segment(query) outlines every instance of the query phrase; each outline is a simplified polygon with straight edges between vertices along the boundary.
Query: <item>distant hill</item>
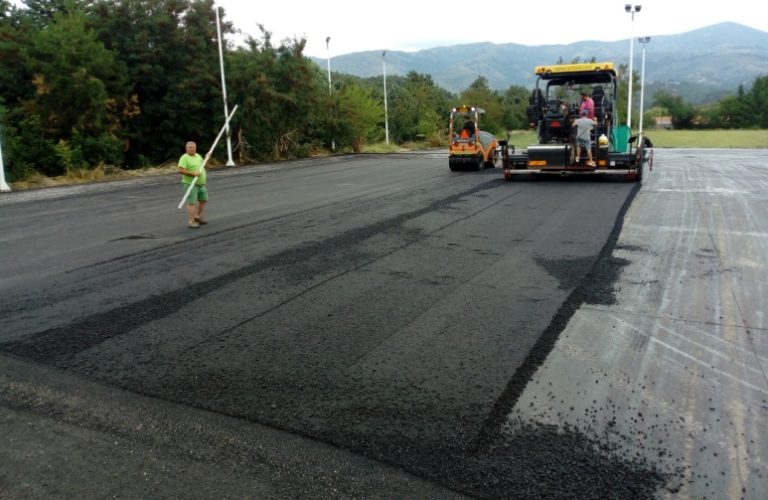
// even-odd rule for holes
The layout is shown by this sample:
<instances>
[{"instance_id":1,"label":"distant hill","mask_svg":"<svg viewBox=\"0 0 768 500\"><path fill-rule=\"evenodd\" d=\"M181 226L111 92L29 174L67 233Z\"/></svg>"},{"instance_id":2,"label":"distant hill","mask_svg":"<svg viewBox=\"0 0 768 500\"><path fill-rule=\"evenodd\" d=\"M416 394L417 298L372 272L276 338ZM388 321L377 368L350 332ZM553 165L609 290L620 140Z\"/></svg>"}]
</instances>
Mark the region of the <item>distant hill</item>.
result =
<instances>
[{"instance_id":1,"label":"distant hill","mask_svg":"<svg viewBox=\"0 0 768 500\"><path fill-rule=\"evenodd\" d=\"M749 89L757 76L768 76L768 33L735 23L726 22L677 35L654 36L646 46L646 88L650 92L660 87L683 96L687 102L696 104L719 99L722 95L735 93L740 83ZM628 63L629 56L628 39L613 42L585 41L564 45L529 46L511 43L507 44L479 43L440 47L413 52L388 51L386 57L388 75L404 75L411 71L430 75L438 85L452 92L464 91L478 76L486 77L491 88L503 90L514 84L530 88L534 85L533 68L538 65L556 63L560 58L567 63L578 57L583 61L592 59L612 61L618 65ZM332 71L364 77L382 75L382 51L366 51L332 57ZM641 45L636 43L634 68L639 74ZM325 69L326 59L312 58L316 63Z\"/></svg>"}]
</instances>

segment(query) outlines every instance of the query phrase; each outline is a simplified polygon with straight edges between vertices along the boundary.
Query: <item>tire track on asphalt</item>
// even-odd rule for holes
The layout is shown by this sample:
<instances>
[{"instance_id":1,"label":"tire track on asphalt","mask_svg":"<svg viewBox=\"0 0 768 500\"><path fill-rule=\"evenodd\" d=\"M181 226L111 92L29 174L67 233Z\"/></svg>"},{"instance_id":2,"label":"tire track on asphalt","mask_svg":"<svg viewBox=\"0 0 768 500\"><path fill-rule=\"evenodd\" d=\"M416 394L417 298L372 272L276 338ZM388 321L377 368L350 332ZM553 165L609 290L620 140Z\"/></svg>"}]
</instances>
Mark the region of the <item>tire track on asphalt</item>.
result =
<instances>
[{"instance_id":1,"label":"tire track on asphalt","mask_svg":"<svg viewBox=\"0 0 768 500\"><path fill-rule=\"evenodd\" d=\"M427 206L363 227L347 231L319 242L300 245L275 254L248 265L209 279L144 299L100 313L92 315L63 326L52 328L0 344L0 351L24 358L55 365L60 361L151 322L173 314L192 301L213 291L250 275L269 268L289 266L297 262L301 262L314 255L323 254L340 247L351 247L393 226L400 226L407 221L433 211L445 208L466 197L498 185L498 180L492 180L433 202Z\"/></svg>"}]
</instances>

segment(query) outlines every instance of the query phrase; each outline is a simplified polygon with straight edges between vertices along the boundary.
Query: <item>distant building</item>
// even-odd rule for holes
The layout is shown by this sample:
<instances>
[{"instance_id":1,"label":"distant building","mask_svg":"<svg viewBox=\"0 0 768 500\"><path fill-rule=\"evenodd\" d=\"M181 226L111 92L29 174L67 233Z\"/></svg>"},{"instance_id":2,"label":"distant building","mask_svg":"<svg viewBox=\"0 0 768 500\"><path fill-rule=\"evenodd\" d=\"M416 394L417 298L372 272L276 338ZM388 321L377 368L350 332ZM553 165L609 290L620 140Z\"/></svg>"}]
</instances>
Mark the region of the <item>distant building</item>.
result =
<instances>
[{"instance_id":1,"label":"distant building","mask_svg":"<svg viewBox=\"0 0 768 500\"><path fill-rule=\"evenodd\" d=\"M656 116L655 119L655 123L657 128L669 129L673 128L672 120L672 116Z\"/></svg>"}]
</instances>

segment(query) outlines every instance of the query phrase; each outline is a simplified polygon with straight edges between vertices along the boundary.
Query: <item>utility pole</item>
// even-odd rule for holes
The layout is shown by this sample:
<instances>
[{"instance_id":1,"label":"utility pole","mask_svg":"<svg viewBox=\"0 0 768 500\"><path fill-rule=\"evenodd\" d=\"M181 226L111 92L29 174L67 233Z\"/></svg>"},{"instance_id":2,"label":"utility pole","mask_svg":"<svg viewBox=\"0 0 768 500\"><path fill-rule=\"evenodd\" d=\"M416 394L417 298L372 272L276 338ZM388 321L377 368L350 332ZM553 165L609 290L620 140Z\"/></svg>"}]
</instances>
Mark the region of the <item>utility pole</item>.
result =
<instances>
[{"instance_id":1,"label":"utility pole","mask_svg":"<svg viewBox=\"0 0 768 500\"><path fill-rule=\"evenodd\" d=\"M385 141L388 146L389 144L388 114L387 95L386 70L386 62L385 57L387 52L386 50L382 52L383 70L383 80L384 100L385 122Z\"/></svg>"},{"instance_id":2,"label":"utility pole","mask_svg":"<svg viewBox=\"0 0 768 500\"><path fill-rule=\"evenodd\" d=\"M216 20L218 40L219 49L220 67L224 112L225 120L229 115L226 90L223 55L223 48L220 24L219 11L219 7L215 7L216 15ZM226 166L235 166L232 156L231 137L230 131L229 122L227 119L226 124L226 139L228 160Z\"/></svg>"},{"instance_id":3,"label":"utility pole","mask_svg":"<svg viewBox=\"0 0 768 500\"><path fill-rule=\"evenodd\" d=\"M633 57L634 37L632 30L631 28L630 34L630 48L629 69L628 92L627 124L631 132L632 97L633 79ZM632 29L635 13L641 12L641 5L625 4L625 12L630 13L631 15L631 27Z\"/></svg>"},{"instance_id":4,"label":"utility pole","mask_svg":"<svg viewBox=\"0 0 768 500\"><path fill-rule=\"evenodd\" d=\"M650 42L651 38L647 36L638 38L638 42L642 44L641 82L640 107L639 134L641 138L643 133L644 95L645 86L644 82L645 64L645 54L646 44Z\"/></svg>"},{"instance_id":5,"label":"utility pole","mask_svg":"<svg viewBox=\"0 0 768 500\"><path fill-rule=\"evenodd\" d=\"M330 61L330 52L329 43L331 38L329 35L326 39L327 51L327 65L328 75L329 95L331 126L333 126L333 113L332 90L331 72ZM335 150L335 139L332 137L331 147L333 152Z\"/></svg>"},{"instance_id":6,"label":"utility pole","mask_svg":"<svg viewBox=\"0 0 768 500\"><path fill-rule=\"evenodd\" d=\"M0 141L0 192L10 192L11 190L10 186L6 182L3 162L1 140Z\"/></svg>"}]
</instances>

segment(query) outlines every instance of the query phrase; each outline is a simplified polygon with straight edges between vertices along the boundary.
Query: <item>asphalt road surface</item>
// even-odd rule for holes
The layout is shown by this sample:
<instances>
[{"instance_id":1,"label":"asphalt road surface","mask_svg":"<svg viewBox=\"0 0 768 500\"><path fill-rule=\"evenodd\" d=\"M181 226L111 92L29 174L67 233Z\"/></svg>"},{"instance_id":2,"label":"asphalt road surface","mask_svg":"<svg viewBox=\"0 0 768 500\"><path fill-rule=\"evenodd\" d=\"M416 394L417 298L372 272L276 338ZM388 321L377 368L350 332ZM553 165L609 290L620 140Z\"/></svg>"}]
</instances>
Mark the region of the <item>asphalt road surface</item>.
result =
<instances>
[{"instance_id":1,"label":"asphalt road surface","mask_svg":"<svg viewBox=\"0 0 768 500\"><path fill-rule=\"evenodd\" d=\"M450 173L444 152L335 158L211 171L208 225L192 231L176 206L183 195L177 179L167 177L0 195L0 497L464 498L641 498L654 497L763 498L767 495L768 397L765 291L768 276L767 153L760 151L660 150L643 184L564 180L506 183L498 170Z\"/></svg>"}]
</instances>

